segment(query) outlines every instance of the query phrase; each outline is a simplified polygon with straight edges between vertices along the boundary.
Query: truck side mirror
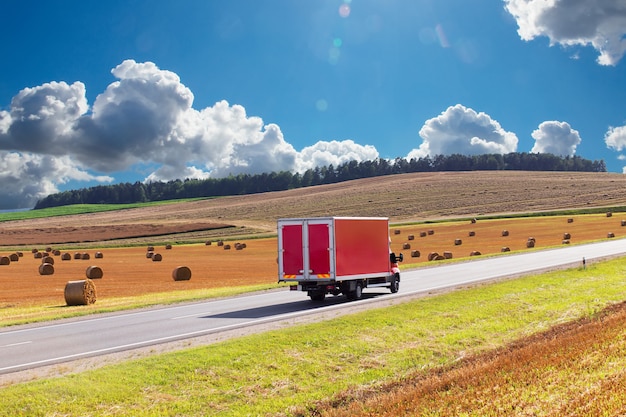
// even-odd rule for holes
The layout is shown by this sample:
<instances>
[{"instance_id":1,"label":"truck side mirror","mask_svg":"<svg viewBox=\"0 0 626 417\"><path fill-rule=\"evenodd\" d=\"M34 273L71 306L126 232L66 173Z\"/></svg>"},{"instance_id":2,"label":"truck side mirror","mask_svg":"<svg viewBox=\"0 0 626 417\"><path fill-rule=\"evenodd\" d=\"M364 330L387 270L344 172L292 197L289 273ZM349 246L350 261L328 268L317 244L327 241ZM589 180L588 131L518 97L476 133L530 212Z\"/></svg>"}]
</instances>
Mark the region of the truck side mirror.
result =
<instances>
[{"instance_id":1,"label":"truck side mirror","mask_svg":"<svg viewBox=\"0 0 626 417\"><path fill-rule=\"evenodd\" d=\"M403 255L401 252L398 257L394 252L391 252L390 255L390 262L393 263L402 262L403 260Z\"/></svg>"}]
</instances>

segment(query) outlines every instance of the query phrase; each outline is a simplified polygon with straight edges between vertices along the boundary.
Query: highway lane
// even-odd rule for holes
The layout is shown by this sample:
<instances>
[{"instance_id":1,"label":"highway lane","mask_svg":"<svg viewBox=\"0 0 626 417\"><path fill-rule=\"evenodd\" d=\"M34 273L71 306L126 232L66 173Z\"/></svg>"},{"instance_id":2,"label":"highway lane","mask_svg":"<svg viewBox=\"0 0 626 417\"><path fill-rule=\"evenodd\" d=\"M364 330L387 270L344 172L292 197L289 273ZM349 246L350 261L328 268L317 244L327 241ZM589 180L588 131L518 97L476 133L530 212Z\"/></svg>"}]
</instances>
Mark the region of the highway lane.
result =
<instances>
[{"instance_id":1,"label":"highway lane","mask_svg":"<svg viewBox=\"0 0 626 417\"><path fill-rule=\"evenodd\" d=\"M138 310L112 315L105 315L33 326L19 326L0 330L0 375L68 361L122 351L231 330L235 328L285 320L309 314L349 308L359 304L373 303L381 299L393 299L417 293L458 286L501 277L560 267L564 265L582 264L583 256L589 262L599 258L626 254L626 239L616 239L593 244L568 246L561 248L487 258L475 258L470 261L429 267L403 272L399 294L389 294L386 289L368 289L363 300L348 303L344 297L329 297L322 303L313 303L302 292L279 291L154 309Z\"/></svg>"}]
</instances>

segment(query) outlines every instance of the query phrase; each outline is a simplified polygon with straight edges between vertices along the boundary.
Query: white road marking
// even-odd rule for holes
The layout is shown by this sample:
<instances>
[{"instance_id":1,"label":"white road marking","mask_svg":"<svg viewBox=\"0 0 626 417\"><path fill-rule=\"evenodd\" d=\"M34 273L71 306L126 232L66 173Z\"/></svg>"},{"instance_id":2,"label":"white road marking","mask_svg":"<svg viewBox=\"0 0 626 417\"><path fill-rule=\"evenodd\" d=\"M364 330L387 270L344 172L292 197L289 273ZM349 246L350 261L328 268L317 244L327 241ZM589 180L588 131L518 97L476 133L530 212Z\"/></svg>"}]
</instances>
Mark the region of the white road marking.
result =
<instances>
[{"instance_id":1,"label":"white road marking","mask_svg":"<svg viewBox=\"0 0 626 417\"><path fill-rule=\"evenodd\" d=\"M25 342L21 342L10 344L0 346L0 348L5 348L17 346L28 344L32 343L32 341L23 341Z\"/></svg>"},{"instance_id":2,"label":"white road marking","mask_svg":"<svg viewBox=\"0 0 626 417\"><path fill-rule=\"evenodd\" d=\"M183 319L191 317L198 317L208 315L213 313L211 312L203 312L205 313L188 314L190 315L179 316L170 318L170 320L176 320Z\"/></svg>"}]
</instances>

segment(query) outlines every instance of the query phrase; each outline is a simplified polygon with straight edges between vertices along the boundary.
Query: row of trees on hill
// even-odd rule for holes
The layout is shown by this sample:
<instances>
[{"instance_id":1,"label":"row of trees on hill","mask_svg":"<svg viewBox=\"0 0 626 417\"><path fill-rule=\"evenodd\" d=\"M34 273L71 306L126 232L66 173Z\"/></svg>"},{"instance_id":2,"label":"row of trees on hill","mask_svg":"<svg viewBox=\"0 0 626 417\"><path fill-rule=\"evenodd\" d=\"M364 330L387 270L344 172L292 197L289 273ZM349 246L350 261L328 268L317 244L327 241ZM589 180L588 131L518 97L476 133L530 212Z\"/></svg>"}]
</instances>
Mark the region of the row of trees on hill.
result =
<instances>
[{"instance_id":1,"label":"row of trees on hill","mask_svg":"<svg viewBox=\"0 0 626 417\"><path fill-rule=\"evenodd\" d=\"M37 202L35 209L75 204L120 204L168 200L172 199L238 195L284 190L338 182L356 179L395 174L419 172L497 170L607 172L604 161L591 161L575 156L562 157L550 154L528 153L510 153L505 155L499 154L487 154L470 156L457 154L407 160L403 158L397 158L392 161L381 159L360 162L350 161L337 166L330 165L308 170L301 174L285 171L250 175L246 174L232 175L226 178L192 179L144 183L140 182L91 187L52 194Z\"/></svg>"}]
</instances>

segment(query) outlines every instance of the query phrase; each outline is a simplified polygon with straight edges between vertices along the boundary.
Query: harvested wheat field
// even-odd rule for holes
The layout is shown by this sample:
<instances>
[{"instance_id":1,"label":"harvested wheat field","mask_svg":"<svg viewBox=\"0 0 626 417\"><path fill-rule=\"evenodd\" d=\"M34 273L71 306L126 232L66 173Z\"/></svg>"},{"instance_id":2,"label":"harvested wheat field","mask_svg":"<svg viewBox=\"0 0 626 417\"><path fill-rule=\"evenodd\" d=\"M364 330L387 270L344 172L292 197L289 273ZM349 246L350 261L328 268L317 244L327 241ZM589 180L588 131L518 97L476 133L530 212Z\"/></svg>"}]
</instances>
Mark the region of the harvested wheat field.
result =
<instances>
[{"instance_id":1,"label":"harvested wheat field","mask_svg":"<svg viewBox=\"0 0 626 417\"><path fill-rule=\"evenodd\" d=\"M59 250L52 246L23 250L18 261L0 266L0 306L39 305L64 305L63 293L67 282L86 278L87 269L96 266L102 271L102 277L94 279L98 299L132 296L163 292L276 283L277 279L277 238L261 238L243 241L211 242L211 244L166 245L80 250ZM405 256L405 265L423 264L438 261L429 259L429 255L436 253L442 257L455 259L501 253L504 246L511 251L530 250L527 246L529 238L534 238L534 249L608 239L610 234L617 238L626 236L626 214L621 213L610 216L606 214L542 217L450 222L391 227L392 250ZM47 250L55 271L50 275L41 275L39 269L45 256L41 253ZM173 271L180 266L189 267L192 279L179 281L172 278ZM0 253L8 258L16 252Z\"/></svg>"},{"instance_id":2,"label":"harvested wheat field","mask_svg":"<svg viewBox=\"0 0 626 417\"><path fill-rule=\"evenodd\" d=\"M626 213L617 213L609 217L607 213L566 217L513 218L505 220L479 220L482 215L626 205L626 175L602 173L491 171L487 172L451 172L392 175L295 190L229 197L98 213L4 222L0 223L0 255L2 259L21 251L20 259L0 266L0 306L64 304L63 292L66 282L86 278L87 267L96 266L102 269L103 277L95 280L98 299L202 288L211 288L276 283L277 277L275 228L277 218L328 216L388 216L392 224L392 250L405 254L405 265L428 263L430 254L456 259L499 253L505 248L511 251L526 250L530 237L537 248L626 236ZM43 276L38 273L42 260L31 253L32 248L42 252L48 249L54 262L52 274ZM174 270L182 265L191 270L191 279L175 281L172 276ZM148 245L153 245L160 261L146 256ZM166 250L165 244L178 241L199 243L173 246ZM450 217L469 219L457 222L436 222ZM217 245L218 240L224 240L231 250ZM235 248L237 242L246 243L245 248ZM408 224L427 220L435 223ZM110 244L131 247L109 248ZM475 224L468 220L474 217L480 218Z\"/></svg>"},{"instance_id":3,"label":"harvested wheat field","mask_svg":"<svg viewBox=\"0 0 626 417\"><path fill-rule=\"evenodd\" d=\"M115 248L81 251L61 251L59 256L54 256L54 271L52 275L40 276L38 269L42 261L29 251L23 252L18 261L1 267L0 272L0 306L13 306L31 304L46 304L55 305L64 304L64 289L67 282L86 278L87 269L91 266L98 266L102 271L102 278L93 279L96 286L98 299L139 295L161 292L207 288L213 288L275 282L277 277L276 262L276 239L261 239L246 242L246 248L238 250L231 243L231 249L227 250L215 243L209 246L202 244L175 246L168 250L164 245L155 245L150 258L147 247ZM175 281L172 276L173 271L179 266L187 266L192 272L191 280ZM64 253L70 253L70 260L61 260ZM96 259L95 252L100 252L102 257ZM157 254L162 259L156 262ZM86 253L90 259L83 259Z\"/></svg>"}]
</instances>

